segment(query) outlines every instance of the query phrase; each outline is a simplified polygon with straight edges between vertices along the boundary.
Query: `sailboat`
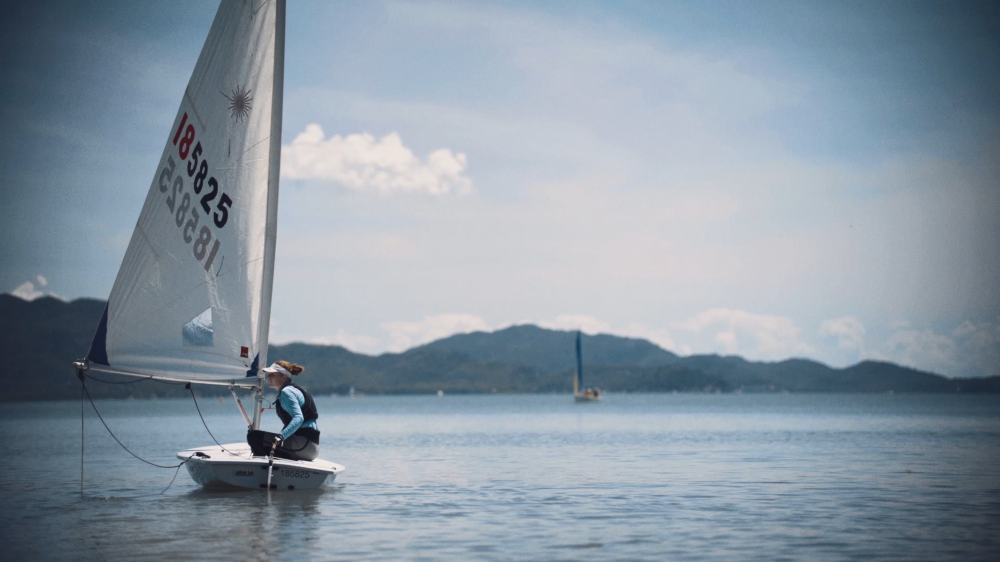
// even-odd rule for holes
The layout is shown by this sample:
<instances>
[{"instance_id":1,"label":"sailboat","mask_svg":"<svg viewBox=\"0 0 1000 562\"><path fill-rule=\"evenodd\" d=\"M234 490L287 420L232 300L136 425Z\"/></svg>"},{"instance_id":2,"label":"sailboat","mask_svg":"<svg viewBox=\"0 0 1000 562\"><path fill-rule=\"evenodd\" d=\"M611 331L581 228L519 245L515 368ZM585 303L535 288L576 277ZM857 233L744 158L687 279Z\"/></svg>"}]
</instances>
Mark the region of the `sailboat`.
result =
<instances>
[{"instance_id":1,"label":"sailboat","mask_svg":"<svg viewBox=\"0 0 1000 562\"><path fill-rule=\"evenodd\" d=\"M265 378L260 368L266 367L276 240L284 62L285 0L222 0L182 99L105 310L86 358L73 364L82 374L89 370L168 381L252 389L255 397L252 418L243 413L249 429L260 428ZM343 466L323 460L301 461L252 456L249 445L237 443L191 449L178 453L192 478L201 485L244 488L315 489L344 470Z\"/></svg>"},{"instance_id":2,"label":"sailboat","mask_svg":"<svg viewBox=\"0 0 1000 562\"><path fill-rule=\"evenodd\" d=\"M573 391L575 402L594 402L601 400L601 393L599 389L595 388L587 388L581 392L583 385L583 369L582 360L581 333L579 330L576 335L576 371L574 375L573 386Z\"/></svg>"}]
</instances>

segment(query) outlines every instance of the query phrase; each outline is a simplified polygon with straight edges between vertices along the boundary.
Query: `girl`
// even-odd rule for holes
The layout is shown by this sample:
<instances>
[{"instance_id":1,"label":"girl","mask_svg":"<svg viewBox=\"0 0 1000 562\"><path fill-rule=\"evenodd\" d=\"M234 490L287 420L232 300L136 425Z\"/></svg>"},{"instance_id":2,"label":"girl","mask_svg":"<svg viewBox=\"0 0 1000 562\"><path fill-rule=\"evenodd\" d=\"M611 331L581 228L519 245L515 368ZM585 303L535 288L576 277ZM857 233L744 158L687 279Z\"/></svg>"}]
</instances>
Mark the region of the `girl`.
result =
<instances>
[{"instance_id":1,"label":"girl","mask_svg":"<svg viewBox=\"0 0 1000 562\"><path fill-rule=\"evenodd\" d=\"M300 365L280 360L262 370L267 374L268 385L280 392L274 409L284 425L280 435L259 430L249 430L247 439L254 456L268 456L276 440L275 457L309 461L317 458L319 450L318 412L313 398L305 389L291 382L293 377L303 372L304 368Z\"/></svg>"}]
</instances>

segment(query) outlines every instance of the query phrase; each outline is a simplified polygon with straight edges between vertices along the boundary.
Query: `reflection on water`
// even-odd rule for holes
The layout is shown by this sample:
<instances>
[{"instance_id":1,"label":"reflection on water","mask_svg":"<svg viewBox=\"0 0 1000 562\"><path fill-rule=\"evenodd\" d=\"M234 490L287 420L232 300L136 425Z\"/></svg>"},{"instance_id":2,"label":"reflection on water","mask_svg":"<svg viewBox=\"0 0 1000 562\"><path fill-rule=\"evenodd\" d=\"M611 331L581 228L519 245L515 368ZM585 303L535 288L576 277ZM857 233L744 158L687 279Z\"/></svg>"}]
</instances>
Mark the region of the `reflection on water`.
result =
<instances>
[{"instance_id":1,"label":"reflection on water","mask_svg":"<svg viewBox=\"0 0 1000 562\"><path fill-rule=\"evenodd\" d=\"M1000 521L1000 396L799 395L609 395L602 404L578 407L566 396L365 397L354 400L320 398L323 458L346 465L347 471L321 489L279 492L200 489L182 469L175 483L161 495L174 472L145 466L121 451L92 417L87 419L84 495L80 495L80 409L73 403L11 405L0 411L0 434L12 437L6 455L0 456L0 527L5 530L5 557L16 560L393 560L421 558L431 560L664 560L806 559L819 560L998 560L1000 547L995 531ZM188 401L99 402L114 433L139 455L161 464L174 464L174 452L211 442ZM240 441L246 429L231 405L203 404L210 429L224 442Z\"/></svg>"},{"instance_id":2,"label":"reflection on water","mask_svg":"<svg viewBox=\"0 0 1000 562\"><path fill-rule=\"evenodd\" d=\"M310 559L316 554L309 549L318 542L326 521L320 508L321 503L333 501L335 496L343 491L343 486L329 486L322 489L282 493L259 491L218 491L193 488L177 495L149 501L150 496L115 499L88 498L83 501L87 506L78 512L77 539L95 559L132 560L141 558L160 559L204 559L208 553L243 560Z\"/></svg>"},{"instance_id":3,"label":"reflection on water","mask_svg":"<svg viewBox=\"0 0 1000 562\"><path fill-rule=\"evenodd\" d=\"M323 517L319 507L321 501L333 501L335 495L343 490L343 486L329 486L318 489L293 492L237 491L222 491L199 489L190 490L178 499L178 507L190 513L182 531L194 542L206 542L219 541L220 535L231 546L234 559L268 561L292 556L308 560L314 553L309 553L309 546L317 543L323 526Z\"/></svg>"}]
</instances>

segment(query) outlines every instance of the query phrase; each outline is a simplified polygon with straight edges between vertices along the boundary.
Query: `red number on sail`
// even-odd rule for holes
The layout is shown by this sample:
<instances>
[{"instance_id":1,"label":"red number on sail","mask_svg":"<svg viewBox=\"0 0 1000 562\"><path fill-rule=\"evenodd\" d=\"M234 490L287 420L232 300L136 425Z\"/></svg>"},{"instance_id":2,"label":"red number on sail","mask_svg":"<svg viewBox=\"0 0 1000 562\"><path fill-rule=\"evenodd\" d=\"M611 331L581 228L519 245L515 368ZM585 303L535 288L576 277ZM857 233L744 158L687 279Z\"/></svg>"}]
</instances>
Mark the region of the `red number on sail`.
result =
<instances>
[{"instance_id":1,"label":"red number on sail","mask_svg":"<svg viewBox=\"0 0 1000 562\"><path fill-rule=\"evenodd\" d=\"M175 135L173 139L173 144L176 146L186 123L188 116L189 115L185 112Z\"/></svg>"},{"instance_id":2,"label":"red number on sail","mask_svg":"<svg viewBox=\"0 0 1000 562\"><path fill-rule=\"evenodd\" d=\"M188 125L178 147L179 149L179 155L182 160L186 160L195 137L195 131L193 125Z\"/></svg>"}]
</instances>

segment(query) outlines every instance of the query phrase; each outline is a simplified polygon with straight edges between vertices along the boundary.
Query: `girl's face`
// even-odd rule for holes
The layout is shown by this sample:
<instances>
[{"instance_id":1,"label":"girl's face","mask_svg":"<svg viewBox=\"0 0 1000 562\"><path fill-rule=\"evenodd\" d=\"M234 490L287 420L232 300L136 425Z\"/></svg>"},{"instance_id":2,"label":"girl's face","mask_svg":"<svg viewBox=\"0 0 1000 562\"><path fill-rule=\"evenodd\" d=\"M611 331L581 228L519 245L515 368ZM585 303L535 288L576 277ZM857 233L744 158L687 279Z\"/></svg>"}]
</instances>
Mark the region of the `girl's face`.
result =
<instances>
[{"instance_id":1,"label":"girl's face","mask_svg":"<svg viewBox=\"0 0 1000 562\"><path fill-rule=\"evenodd\" d=\"M267 378L268 386L273 389L280 390L286 383L287 377L280 373L268 373Z\"/></svg>"}]
</instances>

